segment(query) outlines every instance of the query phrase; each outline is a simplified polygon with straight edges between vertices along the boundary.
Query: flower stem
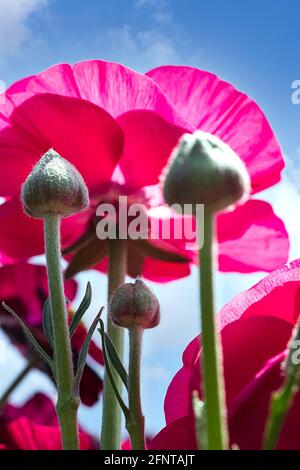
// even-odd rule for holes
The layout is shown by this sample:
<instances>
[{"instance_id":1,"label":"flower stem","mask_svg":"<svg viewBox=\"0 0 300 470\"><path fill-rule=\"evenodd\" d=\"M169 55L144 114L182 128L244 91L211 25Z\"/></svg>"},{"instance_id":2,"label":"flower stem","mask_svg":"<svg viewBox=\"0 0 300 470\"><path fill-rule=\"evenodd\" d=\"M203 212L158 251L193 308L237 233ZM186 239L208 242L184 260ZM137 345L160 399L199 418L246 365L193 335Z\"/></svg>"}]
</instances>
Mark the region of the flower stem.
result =
<instances>
[{"instance_id":1,"label":"flower stem","mask_svg":"<svg viewBox=\"0 0 300 470\"><path fill-rule=\"evenodd\" d=\"M208 450L223 450L228 448L228 440L226 418L226 412L225 395L223 375L222 354L220 336L216 329L215 318L213 280L214 242L214 215L209 211L204 210L204 243L200 253L200 299L201 315L202 337L202 364L201 364L204 387L204 395L207 430L207 440ZM198 226L199 230L203 228Z\"/></svg>"},{"instance_id":2,"label":"flower stem","mask_svg":"<svg viewBox=\"0 0 300 470\"><path fill-rule=\"evenodd\" d=\"M58 215L50 213L45 216L44 223L46 256L51 308L53 325L54 347L55 371L58 394L56 409L59 420L61 432L63 448L66 450L77 450L79 447L77 421L77 412L79 404L79 400L74 391L74 375L71 349L67 318L66 304L65 300L62 276L60 265L60 219Z\"/></svg>"},{"instance_id":3,"label":"flower stem","mask_svg":"<svg viewBox=\"0 0 300 470\"><path fill-rule=\"evenodd\" d=\"M296 391L294 385L294 377L290 376L285 382L279 390L272 395L270 408L266 428L264 439L264 450L270 450L275 449L282 429L284 424L284 421L292 403L294 396Z\"/></svg>"},{"instance_id":4,"label":"flower stem","mask_svg":"<svg viewBox=\"0 0 300 470\"><path fill-rule=\"evenodd\" d=\"M37 359L35 358L30 360L20 372L10 385L8 387L3 394L0 399L0 414L7 402L10 396L15 390L32 369L35 365L37 363Z\"/></svg>"},{"instance_id":5,"label":"flower stem","mask_svg":"<svg viewBox=\"0 0 300 470\"><path fill-rule=\"evenodd\" d=\"M130 343L129 350L129 365L128 384L129 406L129 415L126 426L130 436L131 444L133 450L145 450L144 421L144 417L142 413L140 385L141 352L143 329L139 327L131 327L129 330L129 339Z\"/></svg>"},{"instance_id":6,"label":"flower stem","mask_svg":"<svg viewBox=\"0 0 300 470\"><path fill-rule=\"evenodd\" d=\"M121 409L112 388L107 372L105 372L104 379L103 406L101 438L101 450L116 450L120 449L122 416ZM109 242L109 266L108 277L109 281L108 292L108 303L111 295L117 287L124 283L126 273L127 253L126 240L112 239ZM107 332L117 351L121 360L123 361L124 337L124 330L114 325L109 312L108 313ZM114 381L120 394L122 394L122 381L118 374L113 370Z\"/></svg>"}]
</instances>

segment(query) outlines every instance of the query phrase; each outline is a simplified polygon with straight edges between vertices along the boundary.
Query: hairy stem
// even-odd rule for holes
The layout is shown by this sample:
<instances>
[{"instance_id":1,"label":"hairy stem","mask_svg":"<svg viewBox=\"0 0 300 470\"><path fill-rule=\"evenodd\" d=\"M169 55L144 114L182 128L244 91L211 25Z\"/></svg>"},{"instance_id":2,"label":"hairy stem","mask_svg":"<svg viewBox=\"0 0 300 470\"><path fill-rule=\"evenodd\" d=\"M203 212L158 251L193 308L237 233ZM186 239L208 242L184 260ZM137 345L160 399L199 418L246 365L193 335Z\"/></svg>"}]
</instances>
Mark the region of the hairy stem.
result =
<instances>
[{"instance_id":1,"label":"hairy stem","mask_svg":"<svg viewBox=\"0 0 300 470\"><path fill-rule=\"evenodd\" d=\"M129 330L129 338L130 342L129 357L128 389L129 399L129 415L126 426L130 436L132 449L135 450L145 450L144 421L144 417L142 413L140 383L141 352L143 329L136 327L131 327Z\"/></svg>"},{"instance_id":2,"label":"hairy stem","mask_svg":"<svg viewBox=\"0 0 300 470\"><path fill-rule=\"evenodd\" d=\"M214 215L208 211L204 212L204 243L200 253L200 299L201 315L202 337L202 374L204 386L204 395L207 430L207 444L209 450L222 450L228 448L228 440L226 418L226 410L222 358L222 351L221 347L220 336L216 329L215 320L214 295L213 282L214 240Z\"/></svg>"},{"instance_id":3,"label":"hairy stem","mask_svg":"<svg viewBox=\"0 0 300 470\"><path fill-rule=\"evenodd\" d=\"M103 406L101 437L101 450L117 450L120 448L121 436L122 412L113 390L107 373L105 371L104 380ZM109 268L108 277L109 281L108 292L108 304L111 295L117 287L124 283L127 265L127 253L126 240L112 239L109 242ZM121 360L123 361L124 339L124 330L114 325L110 316L109 309L108 310L107 332L117 351ZM122 382L118 374L112 369L114 378L118 391L122 396Z\"/></svg>"},{"instance_id":4,"label":"hairy stem","mask_svg":"<svg viewBox=\"0 0 300 470\"><path fill-rule=\"evenodd\" d=\"M55 375L57 386L58 396L56 408L59 420L61 432L63 448L66 450L77 450L79 446L77 420L77 412L79 404L79 400L74 391L74 376L71 347L67 319L67 314L62 275L60 264L60 218L55 214L48 213L44 220L46 257L49 287L51 311L52 315L54 342Z\"/></svg>"}]
</instances>

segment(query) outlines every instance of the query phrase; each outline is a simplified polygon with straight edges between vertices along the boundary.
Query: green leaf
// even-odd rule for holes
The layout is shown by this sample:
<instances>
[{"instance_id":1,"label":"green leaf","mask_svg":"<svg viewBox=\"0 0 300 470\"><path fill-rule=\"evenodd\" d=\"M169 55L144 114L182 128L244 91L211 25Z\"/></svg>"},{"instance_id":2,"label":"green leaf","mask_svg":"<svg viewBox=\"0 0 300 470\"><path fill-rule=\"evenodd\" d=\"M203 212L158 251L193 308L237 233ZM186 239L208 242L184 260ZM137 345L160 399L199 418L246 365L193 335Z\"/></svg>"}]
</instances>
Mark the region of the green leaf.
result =
<instances>
[{"instance_id":1,"label":"green leaf","mask_svg":"<svg viewBox=\"0 0 300 470\"><path fill-rule=\"evenodd\" d=\"M43 307L42 318L42 324L44 333L53 351L54 347L54 336L53 332L52 315L50 302L49 297L45 302Z\"/></svg>"},{"instance_id":2,"label":"green leaf","mask_svg":"<svg viewBox=\"0 0 300 470\"><path fill-rule=\"evenodd\" d=\"M121 396L115 383L113 375L110 366L109 359L107 354L105 338L105 333L104 324L101 317L99 321L100 325L100 329L98 329L99 332L101 336L102 342L102 348L105 364L106 371L117 399L126 419L126 421L129 417L129 410L125 404Z\"/></svg>"},{"instance_id":3,"label":"green leaf","mask_svg":"<svg viewBox=\"0 0 300 470\"><path fill-rule=\"evenodd\" d=\"M206 425L205 403L199 398L197 390L193 392L192 401L195 421L196 433L196 437L198 449L207 450L208 446L207 438Z\"/></svg>"},{"instance_id":4,"label":"green leaf","mask_svg":"<svg viewBox=\"0 0 300 470\"><path fill-rule=\"evenodd\" d=\"M86 245L76 252L69 264L66 270L64 275L65 279L70 279L78 273L84 270L89 269L100 262L107 254L107 244L106 240L101 240L95 237L91 242Z\"/></svg>"},{"instance_id":5,"label":"green leaf","mask_svg":"<svg viewBox=\"0 0 300 470\"><path fill-rule=\"evenodd\" d=\"M72 337L75 331L83 316L89 307L91 303L92 295L92 291L90 282L88 282L87 285L85 294L83 299L73 317L69 326L69 329L70 337Z\"/></svg>"},{"instance_id":6,"label":"green leaf","mask_svg":"<svg viewBox=\"0 0 300 470\"><path fill-rule=\"evenodd\" d=\"M90 343L94 332L100 319L100 317L104 308L103 306L100 311L94 320L91 326L90 327L84 342L78 356L77 369L74 381L74 384L76 391L79 391L79 388L81 380L85 365L86 365L86 360Z\"/></svg>"},{"instance_id":7,"label":"green leaf","mask_svg":"<svg viewBox=\"0 0 300 470\"><path fill-rule=\"evenodd\" d=\"M108 357L114 367L118 373L122 381L126 388L127 390L128 388L128 376L126 371L121 361L117 351L114 345L111 340L107 334L108 333L104 333L105 340L105 344Z\"/></svg>"},{"instance_id":8,"label":"green leaf","mask_svg":"<svg viewBox=\"0 0 300 470\"><path fill-rule=\"evenodd\" d=\"M29 329L21 319L9 306L4 303L6 302L2 302L2 306L12 315L19 324L21 327L26 337L31 345L45 362L46 362L51 369L54 370L54 365L53 361L40 345L33 335Z\"/></svg>"}]
</instances>

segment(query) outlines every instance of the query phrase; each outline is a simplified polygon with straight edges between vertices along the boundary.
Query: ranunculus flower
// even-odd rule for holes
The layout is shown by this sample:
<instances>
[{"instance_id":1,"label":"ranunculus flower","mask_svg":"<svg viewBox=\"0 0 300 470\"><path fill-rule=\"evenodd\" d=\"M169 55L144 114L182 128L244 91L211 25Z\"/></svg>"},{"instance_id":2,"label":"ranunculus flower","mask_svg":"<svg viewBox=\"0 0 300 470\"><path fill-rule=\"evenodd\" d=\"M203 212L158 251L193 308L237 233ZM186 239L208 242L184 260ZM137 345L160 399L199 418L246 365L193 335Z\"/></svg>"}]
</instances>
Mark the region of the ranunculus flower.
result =
<instances>
[{"instance_id":1,"label":"ranunculus flower","mask_svg":"<svg viewBox=\"0 0 300 470\"><path fill-rule=\"evenodd\" d=\"M37 393L32 397L23 405L18 407L7 403L0 415L0 450L61 450L61 440L57 417L53 403L48 397L41 393ZM80 434L80 444L81 450L88 450L97 448L96 440L81 429Z\"/></svg>"},{"instance_id":2,"label":"ranunculus flower","mask_svg":"<svg viewBox=\"0 0 300 470\"><path fill-rule=\"evenodd\" d=\"M3 301L16 311L38 340L45 350L51 353L42 328L42 311L44 303L48 296L48 290L46 268L42 266L23 263L6 265L0 268L0 300ZM33 351L19 325L13 317L2 307L0 307L0 318L1 326L12 342L26 358L30 358ZM102 388L102 380L94 370L87 364L84 371L80 389L80 393L82 401L86 405L91 406L97 401ZM87 332L83 324L80 323L72 338L73 358L76 363L80 349L86 336ZM102 352L92 340L89 349L89 355L100 364L103 364L103 357ZM65 293L68 300L72 301L76 295L77 286L75 281L71 280L65 283ZM52 373L42 361L36 363L36 367L45 372L52 378Z\"/></svg>"},{"instance_id":3,"label":"ranunculus flower","mask_svg":"<svg viewBox=\"0 0 300 470\"><path fill-rule=\"evenodd\" d=\"M265 425L271 393L279 388L283 380L283 374L281 366L293 328L299 317L300 307L300 259L283 267L272 273L250 289L238 295L222 309L217 318L221 334L223 347L225 380L230 436L231 443L238 445L240 449L261 449ZM170 384L165 401L166 426L153 440L150 447L154 449L195 449L194 424L191 407L191 394L193 390L199 390L201 396L201 379L199 372L199 363L201 355L198 336L192 341L183 354L183 366L175 376ZM300 449L299 419L300 409L300 394L298 393L284 425L278 445L278 449Z\"/></svg>"},{"instance_id":4,"label":"ranunculus flower","mask_svg":"<svg viewBox=\"0 0 300 470\"><path fill-rule=\"evenodd\" d=\"M62 450L60 430L58 426L54 427L37 424L25 417L21 417L11 422L1 431L0 441L0 450ZM79 432L80 450L96 450L97 447L93 438L84 432Z\"/></svg>"},{"instance_id":5,"label":"ranunculus flower","mask_svg":"<svg viewBox=\"0 0 300 470\"><path fill-rule=\"evenodd\" d=\"M25 417L29 419L34 423L49 426L58 426L58 421L54 405L51 399L42 393L36 393L22 405L18 406L7 403L0 411L0 429L1 429L10 422L15 420L21 417ZM1 436L0 441L1 443Z\"/></svg>"},{"instance_id":6,"label":"ranunculus flower","mask_svg":"<svg viewBox=\"0 0 300 470\"><path fill-rule=\"evenodd\" d=\"M106 244L95 238L95 209L99 202L115 202L117 195L128 195L131 202L145 202L149 209L148 214L150 224L156 219L173 218L173 214L156 209L155 196L160 174L181 134L200 129L217 135L233 148L244 161L251 177L252 192L255 193L272 185L280 180L280 173L284 165L280 147L264 115L252 100L212 74L188 67L163 67L143 75L116 63L93 60L70 65L64 64L55 66L41 73L24 79L9 87L0 105L0 159L2 179L0 195L10 198L0 208L0 248L8 258L23 260L44 251L41 221L28 219L22 212L19 198L20 186L37 160L51 147L74 164L82 175L89 189L92 201L91 210L65 220L62 225L62 242L65 249L88 231L92 232L87 258L90 265L96 265L107 252ZM265 202L252 199L232 212L220 215L218 221L219 261L221 270L247 272L262 270L271 271L287 259L288 240L284 225L274 214L271 206ZM170 240L151 240L147 244L129 242L128 271L133 277L140 273L151 280L166 281L188 275L194 255L187 251L184 241ZM98 268L102 271L106 266L105 260Z\"/></svg>"}]
</instances>

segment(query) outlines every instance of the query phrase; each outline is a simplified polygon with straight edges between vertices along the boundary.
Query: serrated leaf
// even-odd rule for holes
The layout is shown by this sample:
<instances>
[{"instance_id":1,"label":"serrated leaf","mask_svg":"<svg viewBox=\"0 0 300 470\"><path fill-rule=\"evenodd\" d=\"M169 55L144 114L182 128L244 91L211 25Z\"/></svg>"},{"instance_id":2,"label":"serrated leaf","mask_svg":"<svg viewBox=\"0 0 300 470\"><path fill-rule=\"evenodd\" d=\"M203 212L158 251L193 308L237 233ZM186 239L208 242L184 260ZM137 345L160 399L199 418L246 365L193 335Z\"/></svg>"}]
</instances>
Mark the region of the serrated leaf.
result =
<instances>
[{"instance_id":1,"label":"serrated leaf","mask_svg":"<svg viewBox=\"0 0 300 470\"><path fill-rule=\"evenodd\" d=\"M70 279L78 273L84 270L91 268L97 264L106 256L107 252L107 245L106 241L95 238L91 242L75 253L67 268L65 272L65 279Z\"/></svg>"},{"instance_id":2,"label":"serrated leaf","mask_svg":"<svg viewBox=\"0 0 300 470\"><path fill-rule=\"evenodd\" d=\"M189 263L189 258L185 255L164 249L153 244L148 240L135 240L130 242L131 247L145 257L150 257L161 261L181 263Z\"/></svg>"},{"instance_id":3,"label":"serrated leaf","mask_svg":"<svg viewBox=\"0 0 300 470\"><path fill-rule=\"evenodd\" d=\"M52 370L53 372L54 368L54 364L53 361L40 345L33 335L29 329L21 319L9 306L4 303L6 302L2 302L2 306L12 315L19 324L23 331L26 337L31 345L40 356L47 364Z\"/></svg>"},{"instance_id":4,"label":"serrated leaf","mask_svg":"<svg viewBox=\"0 0 300 470\"><path fill-rule=\"evenodd\" d=\"M42 318L42 324L44 333L53 351L54 345L54 338L53 329L52 318L51 307L49 297L45 302L43 307Z\"/></svg>"},{"instance_id":5,"label":"serrated leaf","mask_svg":"<svg viewBox=\"0 0 300 470\"><path fill-rule=\"evenodd\" d=\"M107 334L108 333L104 333L105 339L105 344L108 357L114 367L118 373L122 381L126 388L127 390L128 388L128 375L123 365L116 349L114 345L111 340Z\"/></svg>"},{"instance_id":6,"label":"serrated leaf","mask_svg":"<svg viewBox=\"0 0 300 470\"><path fill-rule=\"evenodd\" d=\"M75 377L74 382L75 390L79 392L79 388L81 380L85 365L86 365L86 360L90 343L94 332L100 319L104 307L102 307L100 311L94 320L88 331L87 335L79 353L77 364L77 368Z\"/></svg>"},{"instance_id":7,"label":"serrated leaf","mask_svg":"<svg viewBox=\"0 0 300 470\"><path fill-rule=\"evenodd\" d=\"M89 307L91 303L92 295L92 291L90 282L88 282L87 285L85 295L73 317L69 326L69 329L70 337L72 337L75 331L83 316Z\"/></svg>"},{"instance_id":8,"label":"serrated leaf","mask_svg":"<svg viewBox=\"0 0 300 470\"><path fill-rule=\"evenodd\" d=\"M111 370L109 361L106 348L105 339L105 333L104 324L101 317L99 321L100 325L100 329L98 329L99 332L101 336L102 343L102 347L105 364L106 372L109 378L110 382L115 394L119 404L123 412L126 419L128 419L129 415L129 410L127 406L125 404L121 396L115 383L113 375Z\"/></svg>"}]
</instances>

